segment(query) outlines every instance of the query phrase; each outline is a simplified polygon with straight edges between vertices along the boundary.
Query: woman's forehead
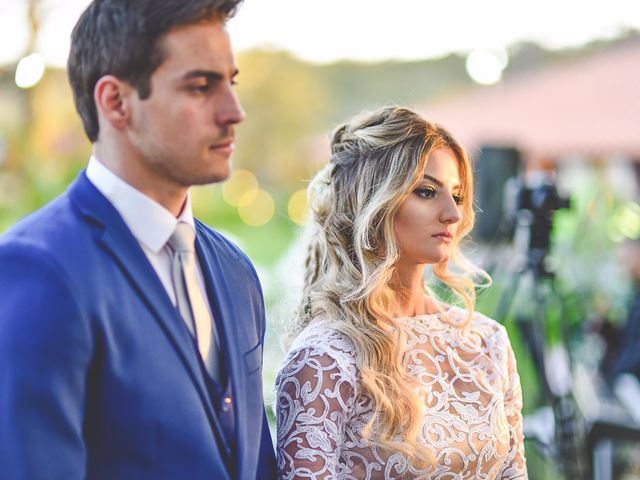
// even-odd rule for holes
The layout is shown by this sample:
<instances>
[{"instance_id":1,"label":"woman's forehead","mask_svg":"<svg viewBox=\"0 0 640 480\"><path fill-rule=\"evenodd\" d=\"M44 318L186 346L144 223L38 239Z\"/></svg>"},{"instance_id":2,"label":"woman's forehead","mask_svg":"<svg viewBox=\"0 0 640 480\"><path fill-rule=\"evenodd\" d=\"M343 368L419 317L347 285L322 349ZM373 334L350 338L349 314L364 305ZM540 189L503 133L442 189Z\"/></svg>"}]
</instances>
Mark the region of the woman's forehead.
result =
<instances>
[{"instance_id":1,"label":"woman's forehead","mask_svg":"<svg viewBox=\"0 0 640 480\"><path fill-rule=\"evenodd\" d=\"M429 154L423 174L427 177L433 178L437 180L441 183L454 184L460 184L461 180L460 175L459 160L455 153L449 146L436 149Z\"/></svg>"}]
</instances>

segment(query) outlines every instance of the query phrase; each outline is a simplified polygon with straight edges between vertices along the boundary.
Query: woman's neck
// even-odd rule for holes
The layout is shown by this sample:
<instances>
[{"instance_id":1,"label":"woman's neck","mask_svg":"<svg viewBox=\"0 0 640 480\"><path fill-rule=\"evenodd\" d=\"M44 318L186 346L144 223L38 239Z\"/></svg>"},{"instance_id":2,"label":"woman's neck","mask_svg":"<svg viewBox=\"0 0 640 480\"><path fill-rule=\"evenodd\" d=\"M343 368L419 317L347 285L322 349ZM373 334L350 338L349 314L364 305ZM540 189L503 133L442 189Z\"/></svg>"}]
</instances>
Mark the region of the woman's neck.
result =
<instances>
[{"instance_id":1,"label":"woman's neck","mask_svg":"<svg viewBox=\"0 0 640 480\"><path fill-rule=\"evenodd\" d=\"M434 299L429 297L425 294L424 281L424 265L415 265L410 268L399 266L392 282L392 288L397 292L395 300L391 306L390 311L392 317L412 317L417 315L430 314L440 311L438 304Z\"/></svg>"}]
</instances>

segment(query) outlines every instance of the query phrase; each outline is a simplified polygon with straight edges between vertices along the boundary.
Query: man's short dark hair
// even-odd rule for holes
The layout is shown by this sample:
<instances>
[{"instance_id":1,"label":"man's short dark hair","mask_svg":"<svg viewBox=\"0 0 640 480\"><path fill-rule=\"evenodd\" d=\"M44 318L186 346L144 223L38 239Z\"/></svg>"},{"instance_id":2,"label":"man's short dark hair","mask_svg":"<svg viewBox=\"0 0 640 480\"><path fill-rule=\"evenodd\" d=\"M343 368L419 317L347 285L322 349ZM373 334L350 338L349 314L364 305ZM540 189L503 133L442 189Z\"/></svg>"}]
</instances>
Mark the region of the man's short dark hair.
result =
<instances>
[{"instance_id":1,"label":"man's short dark hair","mask_svg":"<svg viewBox=\"0 0 640 480\"><path fill-rule=\"evenodd\" d=\"M72 32L70 52L68 62L68 75L77 109L89 140L95 143L99 134L97 111L93 96L96 83L102 76L110 74L132 85L142 100L151 95L150 76L161 65L165 58L161 40L173 28L215 18L224 21L234 15L242 0L94 0L81 16Z\"/></svg>"}]
</instances>

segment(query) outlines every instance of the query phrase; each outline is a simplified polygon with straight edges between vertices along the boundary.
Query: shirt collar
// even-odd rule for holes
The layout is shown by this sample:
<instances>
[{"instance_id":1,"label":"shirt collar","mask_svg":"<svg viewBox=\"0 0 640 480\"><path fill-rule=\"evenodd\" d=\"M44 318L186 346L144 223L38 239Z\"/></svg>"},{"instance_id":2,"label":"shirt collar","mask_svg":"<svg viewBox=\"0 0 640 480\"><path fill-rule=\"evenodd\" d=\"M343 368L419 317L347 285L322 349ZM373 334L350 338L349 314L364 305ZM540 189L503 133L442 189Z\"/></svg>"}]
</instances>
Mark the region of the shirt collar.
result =
<instances>
[{"instance_id":1,"label":"shirt collar","mask_svg":"<svg viewBox=\"0 0 640 480\"><path fill-rule=\"evenodd\" d=\"M178 218L161 205L120 178L94 156L91 156L86 171L87 177L110 202L119 213L137 240L152 252L157 253L163 248L173 232L178 222L185 222L195 228L189 193L182 211Z\"/></svg>"}]
</instances>

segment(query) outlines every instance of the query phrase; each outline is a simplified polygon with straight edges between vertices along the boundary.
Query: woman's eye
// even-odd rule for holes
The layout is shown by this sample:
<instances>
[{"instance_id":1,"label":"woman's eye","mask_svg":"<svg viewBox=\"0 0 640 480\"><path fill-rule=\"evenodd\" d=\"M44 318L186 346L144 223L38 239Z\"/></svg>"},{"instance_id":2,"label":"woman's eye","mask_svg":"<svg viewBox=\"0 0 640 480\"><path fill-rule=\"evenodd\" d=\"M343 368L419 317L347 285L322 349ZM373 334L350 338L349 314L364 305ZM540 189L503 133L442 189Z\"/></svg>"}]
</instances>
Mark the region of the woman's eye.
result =
<instances>
[{"instance_id":1,"label":"woman's eye","mask_svg":"<svg viewBox=\"0 0 640 480\"><path fill-rule=\"evenodd\" d=\"M454 194L453 197L454 201L458 206L463 204L464 202L464 198L463 196L459 194Z\"/></svg>"},{"instance_id":2,"label":"woman's eye","mask_svg":"<svg viewBox=\"0 0 640 480\"><path fill-rule=\"evenodd\" d=\"M415 188L414 193L420 197L426 199L430 199L434 198L436 194L436 190L434 188L430 187L420 187L416 189Z\"/></svg>"}]
</instances>

